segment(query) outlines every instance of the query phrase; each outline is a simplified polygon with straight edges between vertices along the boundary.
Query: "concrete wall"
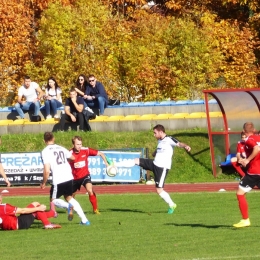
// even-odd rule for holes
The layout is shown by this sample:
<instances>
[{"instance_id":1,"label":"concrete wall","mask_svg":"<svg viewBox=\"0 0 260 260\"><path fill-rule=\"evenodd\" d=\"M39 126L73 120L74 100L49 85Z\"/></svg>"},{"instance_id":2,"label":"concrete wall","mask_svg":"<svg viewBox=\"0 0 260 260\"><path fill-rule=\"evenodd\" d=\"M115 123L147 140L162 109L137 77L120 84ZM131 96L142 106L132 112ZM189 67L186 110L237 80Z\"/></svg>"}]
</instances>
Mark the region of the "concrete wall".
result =
<instances>
[{"instance_id":1,"label":"concrete wall","mask_svg":"<svg viewBox=\"0 0 260 260\"><path fill-rule=\"evenodd\" d=\"M174 119L140 120L118 121L90 121L90 125L93 131L105 132L106 131L134 131L149 130L158 123L164 125L167 130L187 129L194 128L207 128L206 118L172 118ZM161 106L121 107L110 107L105 110L105 115L109 116L116 115L120 115L124 116L128 115L159 114L171 113L169 114L182 113L205 112L205 104L193 104L191 105ZM59 122L45 120L41 122L27 122L22 124L15 121L6 125L0 125L0 135L11 133L13 134L18 133L36 133L50 131L57 131L60 129ZM18 115L16 111L9 109L10 111L0 110L0 120L9 119L16 120ZM219 128L222 124L222 118L215 118L211 121L212 127ZM210 112L219 111L219 108L217 104L210 104ZM79 128L73 124L66 124L66 130L70 128L75 130ZM44 119L45 116L45 112L42 108L40 116ZM26 118L30 119L30 114L26 112Z\"/></svg>"}]
</instances>

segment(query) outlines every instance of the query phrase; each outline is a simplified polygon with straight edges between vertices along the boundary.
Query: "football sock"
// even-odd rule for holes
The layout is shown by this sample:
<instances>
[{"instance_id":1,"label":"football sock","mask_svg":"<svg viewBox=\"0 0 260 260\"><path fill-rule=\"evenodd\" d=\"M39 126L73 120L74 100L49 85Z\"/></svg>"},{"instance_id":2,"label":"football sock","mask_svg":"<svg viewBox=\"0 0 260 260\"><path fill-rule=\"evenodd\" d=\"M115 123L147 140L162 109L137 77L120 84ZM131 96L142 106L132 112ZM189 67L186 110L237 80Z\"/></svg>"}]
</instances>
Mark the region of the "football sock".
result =
<instances>
[{"instance_id":1,"label":"football sock","mask_svg":"<svg viewBox=\"0 0 260 260\"><path fill-rule=\"evenodd\" d=\"M172 207L174 204L174 203L171 198L169 194L165 191L164 190L158 195L170 206L168 207Z\"/></svg>"},{"instance_id":2,"label":"football sock","mask_svg":"<svg viewBox=\"0 0 260 260\"><path fill-rule=\"evenodd\" d=\"M79 216L81 219L82 223L86 223L88 220L85 215L79 203L73 198L72 198L68 201L73 207L73 208Z\"/></svg>"},{"instance_id":3,"label":"football sock","mask_svg":"<svg viewBox=\"0 0 260 260\"><path fill-rule=\"evenodd\" d=\"M245 174L241 167L240 166L237 162L231 162L232 165L239 174L241 177L245 176Z\"/></svg>"},{"instance_id":4,"label":"football sock","mask_svg":"<svg viewBox=\"0 0 260 260\"><path fill-rule=\"evenodd\" d=\"M237 195L238 202L241 214L243 219L247 219L249 218L248 213L248 205L246 200L245 195Z\"/></svg>"},{"instance_id":5,"label":"football sock","mask_svg":"<svg viewBox=\"0 0 260 260\"><path fill-rule=\"evenodd\" d=\"M65 201L61 199L55 199L52 201L56 207L61 208L67 209L68 207L68 202Z\"/></svg>"},{"instance_id":6,"label":"football sock","mask_svg":"<svg viewBox=\"0 0 260 260\"><path fill-rule=\"evenodd\" d=\"M93 211L97 209L97 201L95 193L91 194L93 195L89 195L89 201L91 202L93 209Z\"/></svg>"},{"instance_id":7,"label":"football sock","mask_svg":"<svg viewBox=\"0 0 260 260\"><path fill-rule=\"evenodd\" d=\"M45 211L46 217L49 218L53 218L55 215L55 211L51 210L47 211Z\"/></svg>"},{"instance_id":8,"label":"football sock","mask_svg":"<svg viewBox=\"0 0 260 260\"><path fill-rule=\"evenodd\" d=\"M41 221L43 224L43 225L47 225L50 224L49 220L48 220L46 212L37 211L36 214L36 219ZM52 210L52 214L54 217L54 213Z\"/></svg>"}]
</instances>

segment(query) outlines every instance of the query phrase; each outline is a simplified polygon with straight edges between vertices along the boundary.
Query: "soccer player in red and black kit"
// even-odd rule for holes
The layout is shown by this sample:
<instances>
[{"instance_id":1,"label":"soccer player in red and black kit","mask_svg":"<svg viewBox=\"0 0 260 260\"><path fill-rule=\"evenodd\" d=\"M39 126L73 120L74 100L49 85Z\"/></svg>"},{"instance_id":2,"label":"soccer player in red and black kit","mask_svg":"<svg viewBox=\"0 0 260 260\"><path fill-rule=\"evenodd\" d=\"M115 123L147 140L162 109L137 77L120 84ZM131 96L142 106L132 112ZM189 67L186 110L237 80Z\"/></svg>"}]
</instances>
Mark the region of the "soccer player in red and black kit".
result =
<instances>
[{"instance_id":1,"label":"soccer player in red and black kit","mask_svg":"<svg viewBox=\"0 0 260 260\"><path fill-rule=\"evenodd\" d=\"M242 220L238 223L233 225L234 227L238 228L250 226L250 223L248 211L248 204L246 200L245 194L251 190L255 186L260 187L260 136L255 134L254 126L252 122L248 122L244 124L243 129L247 137L245 141L245 150L247 158L238 161L245 167L247 167L247 171L245 175L239 183L239 186L237 192L237 198L240 210L242 216Z\"/></svg>"},{"instance_id":2,"label":"soccer player in red and black kit","mask_svg":"<svg viewBox=\"0 0 260 260\"><path fill-rule=\"evenodd\" d=\"M106 165L106 167L109 165L104 154L101 152L97 150L90 148L86 147L82 147L82 138L78 136L74 136L72 139L73 148L70 150L75 158L74 162L70 162L71 167L74 178L73 185L73 198L76 194L77 190L80 190L82 184L82 186L84 186L88 193L90 202L91 202L93 209L94 214L100 214L99 210L98 210L96 194L93 192L91 178L90 173L88 167L88 157L91 156L101 156L103 160Z\"/></svg>"},{"instance_id":3,"label":"soccer player in red and black kit","mask_svg":"<svg viewBox=\"0 0 260 260\"><path fill-rule=\"evenodd\" d=\"M244 132L241 132L241 139L237 144L237 146L236 157L231 158L231 163L236 170L240 175L241 177L245 176L244 167L239 163L238 163L241 159L245 159L246 158L245 145L246 136Z\"/></svg>"},{"instance_id":4,"label":"soccer player in red and black kit","mask_svg":"<svg viewBox=\"0 0 260 260\"><path fill-rule=\"evenodd\" d=\"M51 224L48 219L55 216L55 208L54 204L50 210L51 211L46 211L46 206L41 204L37 202L32 203L25 208L21 208L7 204L2 203L2 197L0 194L0 229L6 230L10 230L27 229L31 226L35 219L40 220L43 224L45 229L52 229L61 228L61 226L57 224ZM19 217L15 215L20 214Z\"/></svg>"}]
</instances>

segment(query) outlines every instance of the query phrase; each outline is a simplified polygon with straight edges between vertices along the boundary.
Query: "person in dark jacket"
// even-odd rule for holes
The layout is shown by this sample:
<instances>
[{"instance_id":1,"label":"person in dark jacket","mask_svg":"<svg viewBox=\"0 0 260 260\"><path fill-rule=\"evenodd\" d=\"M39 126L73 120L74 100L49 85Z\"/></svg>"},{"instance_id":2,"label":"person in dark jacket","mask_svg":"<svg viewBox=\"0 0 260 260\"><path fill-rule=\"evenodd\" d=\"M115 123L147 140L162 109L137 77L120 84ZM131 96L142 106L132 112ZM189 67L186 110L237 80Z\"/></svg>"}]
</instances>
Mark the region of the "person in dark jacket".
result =
<instances>
[{"instance_id":1,"label":"person in dark jacket","mask_svg":"<svg viewBox=\"0 0 260 260\"><path fill-rule=\"evenodd\" d=\"M87 86L84 97L85 102L88 107L94 108L98 108L99 110L99 114L102 115L104 114L104 111L108 104L108 97L104 87L102 83L96 80L95 76L93 75L89 75L88 80L89 80L89 84Z\"/></svg>"},{"instance_id":2,"label":"person in dark jacket","mask_svg":"<svg viewBox=\"0 0 260 260\"><path fill-rule=\"evenodd\" d=\"M79 124L79 129L82 131L84 131L84 123L85 121L83 113L84 103L84 101L82 97L78 96L76 91L75 88L71 88L70 91L70 97L66 99L65 106L65 112L66 113L62 114L60 121L60 130L63 131L64 131L65 122L67 121L72 122L78 122Z\"/></svg>"}]
</instances>

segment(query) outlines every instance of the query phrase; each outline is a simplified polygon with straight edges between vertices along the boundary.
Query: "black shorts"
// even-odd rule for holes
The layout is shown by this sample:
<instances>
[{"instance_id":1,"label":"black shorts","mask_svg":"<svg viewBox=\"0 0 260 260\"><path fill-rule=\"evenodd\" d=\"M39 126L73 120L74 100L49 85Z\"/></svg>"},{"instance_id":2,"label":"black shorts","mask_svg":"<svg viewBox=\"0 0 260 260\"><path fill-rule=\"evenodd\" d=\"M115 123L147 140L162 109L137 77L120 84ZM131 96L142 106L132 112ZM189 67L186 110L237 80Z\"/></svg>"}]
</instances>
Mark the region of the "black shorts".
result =
<instances>
[{"instance_id":1,"label":"black shorts","mask_svg":"<svg viewBox=\"0 0 260 260\"><path fill-rule=\"evenodd\" d=\"M87 183L92 183L90 174L87 175L79 179L73 181L73 193L74 193L78 190L80 190L81 186L87 187L86 186Z\"/></svg>"},{"instance_id":2,"label":"black shorts","mask_svg":"<svg viewBox=\"0 0 260 260\"><path fill-rule=\"evenodd\" d=\"M154 174L155 186L158 188L162 188L164 187L164 183L169 170L166 168L159 167L157 166L153 163L153 159L147 159L141 158L139 159L140 163L140 166L146 170L149 170L153 172Z\"/></svg>"},{"instance_id":3,"label":"black shorts","mask_svg":"<svg viewBox=\"0 0 260 260\"><path fill-rule=\"evenodd\" d=\"M30 227L34 221L35 219L34 215L32 214L21 214L21 215L17 217L18 221L18 229L26 229L30 228Z\"/></svg>"},{"instance_id":4,"label":"black shorts","mask_svg":"<svg viewBox=\"0 0 260 260\"><path fill-rule=\"evenodd\" d=\"M67 197L68 196L72 196L73 192L73 180L71 180L69 181L55 185L52 185L50 191L50 197L51 199L55 199L60 197L63 196Z\"/></svg>"},{"instance_id":5,"label":"black shorts","mask_svg":"<svg viewBox=\"0 0 260 260\"><path fill-rule=\"evenodd\" d=\"M260 175L251 175L247 174L240 180L239 185L240 186L242 187L240 188L248 189L250 187L251 189L255 187L256 185L259 189L260 187Z\"/></svg>"}]
</instances>

